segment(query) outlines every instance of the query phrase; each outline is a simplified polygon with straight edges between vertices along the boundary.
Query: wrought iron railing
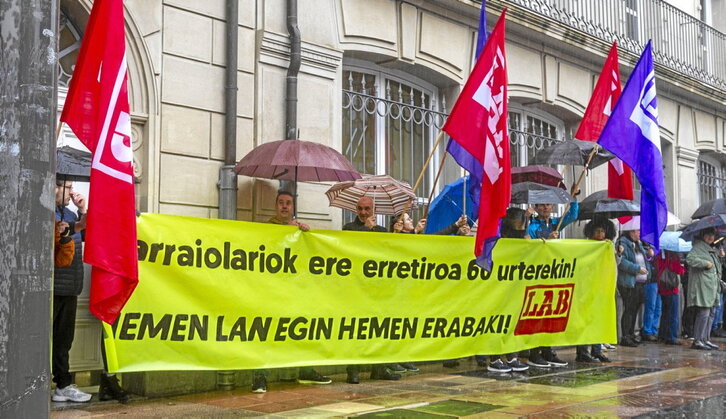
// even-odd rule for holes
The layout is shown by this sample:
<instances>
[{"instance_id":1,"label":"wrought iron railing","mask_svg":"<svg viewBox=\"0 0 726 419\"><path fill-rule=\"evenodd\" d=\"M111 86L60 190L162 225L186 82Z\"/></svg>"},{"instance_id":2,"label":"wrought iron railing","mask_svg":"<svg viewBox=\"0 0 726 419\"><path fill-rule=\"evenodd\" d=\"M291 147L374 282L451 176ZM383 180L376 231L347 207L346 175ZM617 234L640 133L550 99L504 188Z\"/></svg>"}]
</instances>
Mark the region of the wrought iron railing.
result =
<instances>
[{"instance_id":1,"label":"wrought iron railing","mask_svg":"<svg viewBox=\"0 0 726 419\"><path fill-rule=\"evenodd\" d=\"M357 166L368 166L356 156L360 153L365 153L366 141L362 139L376 131L375 123L369 117L379 117L387 121L396 120L412 125L418 125L432 131L430 135L417 137L421 141L431 141L438 133L445 123L448 114L435 110L409 104L404 102L387 99L360 92L347 89L342 89L343 127L344 135L349 137L349 141L345 142L343 153ZM527 131L509 128L509 136L511 147L513 166L518 165L517 161L530 161L539 150L561 139L556 139L539 133L536 126L532 126ZM417 192L419 196L417 209L412 211L415 219L422 218L428 199L427 195L431 188L430 183L425 181ZM354 214L345 212L344 217L344 222L352 221ZM419 154L411 157L422 161L426 159L427 154ZM437 165L431 164L428 170L436 171ZM429 150L427 145L419 150ZM439 108L446 108L445 102ZM366 170L361 167L356 167L360 170ZM527 156L523 160L522 153ZM415 166L412 162L408 166ZM419 174L415 172L414 177Z\"/></svg>"},{"instance_id":2,"label":"wrought iron railing","mask_svg":"<svg viewBox=\"0 0 726 419\"><path fill-rule=\"evenodd\" d=\"M501 0L502 4L514 4L610 43L616 40L619 46L637 55L641 53L644 46L650 38L653 42L653 49L656 62L678 72L722 90L726 90L726 35L692 16L661 0Z\"/></svg>"}]
</instances>

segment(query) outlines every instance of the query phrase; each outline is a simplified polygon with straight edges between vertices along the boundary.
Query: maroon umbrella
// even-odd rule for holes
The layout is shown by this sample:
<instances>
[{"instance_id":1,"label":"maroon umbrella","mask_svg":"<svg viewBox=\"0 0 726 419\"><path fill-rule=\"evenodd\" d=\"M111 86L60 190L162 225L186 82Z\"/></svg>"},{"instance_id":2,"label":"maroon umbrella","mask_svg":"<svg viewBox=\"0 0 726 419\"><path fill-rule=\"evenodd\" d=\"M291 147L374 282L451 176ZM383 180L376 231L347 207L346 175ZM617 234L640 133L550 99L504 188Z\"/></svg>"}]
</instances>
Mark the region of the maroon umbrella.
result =
<instances>
[{"instance_id":1,"label":"maroon umbrella","mask_svg":"<svg viewBox=\"0 0 726 419\"><path fill-rule=\"evenodd\" d=\"M511 168L512 183L514 184L524 182L533 182L545 185L554 186L559 186L563 179L560 173L556 170L550 167L538 165L528 165L530 166L517 167Z\"/></svg>"},{"instance_id":2,"label":"maroon umbrella","mask_svg":"<svg viewBox=\"0 0 726 419\"><path fill-rule=\"evenodd\" d=\"M240 175L279 180L304 181L348 181L362 178L361 176L346 158L336 150L319 143L297 140L281 140L260 145L256 147L240 160L235 167L235 172Z\"/></svg>"}]
</instances>

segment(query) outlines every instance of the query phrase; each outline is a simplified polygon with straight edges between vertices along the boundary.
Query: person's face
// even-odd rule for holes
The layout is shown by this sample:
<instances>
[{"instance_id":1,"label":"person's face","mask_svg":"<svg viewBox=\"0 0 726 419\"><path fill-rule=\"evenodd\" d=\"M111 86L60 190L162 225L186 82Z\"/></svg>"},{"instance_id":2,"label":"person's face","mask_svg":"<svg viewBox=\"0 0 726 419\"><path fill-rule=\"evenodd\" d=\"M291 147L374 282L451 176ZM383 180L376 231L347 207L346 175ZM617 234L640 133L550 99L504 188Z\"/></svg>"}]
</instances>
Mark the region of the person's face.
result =
<instances>
[{"instance_id":1,"label":"person's face","mask_svg":"<svg viewBox=\"0 0 726 419\"><path fill-rule=\"evenodd\" d=\"M276 211L278 218L285 219L289 219L293 216L294 210L294 205L292 196L283 194L277 198L276 205Z\"/></svg>"},{"instance_id":2,"label":"person's face","mask_svg":"<svg viewBox=\"0 0 726 419\"><path fill-rule=\"evenodd\" d=\"M414 230L413 221L412 219L406 212L403 217L403 231L407 232L412 231Z\"/></svg>"},{"instance_id":3,"label":"person's face","mask_svg":"<svg viewBox=\"0 0 726 419\"><path fill-rule=\"evenodd\" d=\"M711 232L707 233L706 232L703 236L703 241L708 244L711 245L715 240L715 234Z\"/></svg>"},{"instance_id":4,"label":"person's face","mask_svg":"<svg viewBox=\"0 0 726 419\"><path fill-rule=\"evenodd\" d=\"M631 240L636 242L640 241L640 230L632 230L628 233Z\"/></svg>"},{"instance_id":5,"label":"person's face","mask_svg":"<svg viewBox=\"0 0 726 419\"><path fill-rule=\"evenodd\" d=\"M360 221L364 222L373 215L373 199L366 197L364 197L358 200L357 207L357 214Z\"/></svg>"},{"instance_id":6,"label":"person's face","mask_svg":"<svg viewBox=\"0 0 726 419\"><path fill-rule=\"evenodd\" d=\"M534 207L538 215L545 218L549 217L551 215L553 208L553 204L536 204Z\"/></svg>"},{"instance_id":7,"label":"person's face","mask_svg":"<svg viewBox=\"0 0 726 419\"><path fill-rule=\"evenodd\" d=\"M606 234L605 229L601 227L596 227L598 228L595 228L592 234L592 239L601 241L605 240L606 236Z\"/></svg>"},{"instance_id":8,"label":"person's face","mask_svg":"<svg viewBox=\"0 0 726 419\"><path fill-rule=\"evenodd\" d=\"M73 189L73 181L65 181L58 186L56 183L55 196L55 204L59 206L66 206L70 203L71 197L71 193Z\"/></svg>"}]
</instances>

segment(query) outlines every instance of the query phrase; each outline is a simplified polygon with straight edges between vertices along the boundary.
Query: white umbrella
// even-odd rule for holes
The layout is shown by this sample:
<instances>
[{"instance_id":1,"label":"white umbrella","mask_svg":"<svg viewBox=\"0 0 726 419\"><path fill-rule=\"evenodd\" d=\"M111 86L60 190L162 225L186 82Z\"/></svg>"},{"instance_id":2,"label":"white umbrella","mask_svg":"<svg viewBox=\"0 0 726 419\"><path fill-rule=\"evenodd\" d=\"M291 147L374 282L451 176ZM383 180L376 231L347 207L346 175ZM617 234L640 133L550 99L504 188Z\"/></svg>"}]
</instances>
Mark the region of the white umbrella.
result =
<instances>
[{"instance_id":1,"label":"white umbrella","mask_svg":"<svg viewBox=\"0 0 726 419\"><path fill-rule=\"evenodd\" d=\"M633 216L631 219L624 223L620 224L620 230L635 230L640 229L640 216ZM676 226L681 224L681 220L674 214L669 211L667 218L667 226Z\"/></svg>"}]
</instances>

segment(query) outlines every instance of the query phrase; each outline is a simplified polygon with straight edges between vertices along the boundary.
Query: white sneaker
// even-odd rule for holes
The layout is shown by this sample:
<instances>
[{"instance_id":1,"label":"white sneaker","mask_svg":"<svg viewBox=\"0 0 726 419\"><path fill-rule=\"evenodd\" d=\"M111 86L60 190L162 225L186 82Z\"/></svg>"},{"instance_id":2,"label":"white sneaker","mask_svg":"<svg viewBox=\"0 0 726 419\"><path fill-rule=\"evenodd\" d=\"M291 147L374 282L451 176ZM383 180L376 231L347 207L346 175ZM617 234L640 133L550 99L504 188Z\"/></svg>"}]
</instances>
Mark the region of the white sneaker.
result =
<instances>
[{"instance_id":1,"label":"white sneaker","mask_svg":"<svg viewBox=\"0 0 726 419\"><path fill-rule=\"evenodd\" d=\"M84 392L80 391L75 384L71 384L61 389L56 388L56 389L52 396L52 401L59 402L71 401L74 402L87 402L91 399L92 395Z\"/></svg>"}]
</instances>

